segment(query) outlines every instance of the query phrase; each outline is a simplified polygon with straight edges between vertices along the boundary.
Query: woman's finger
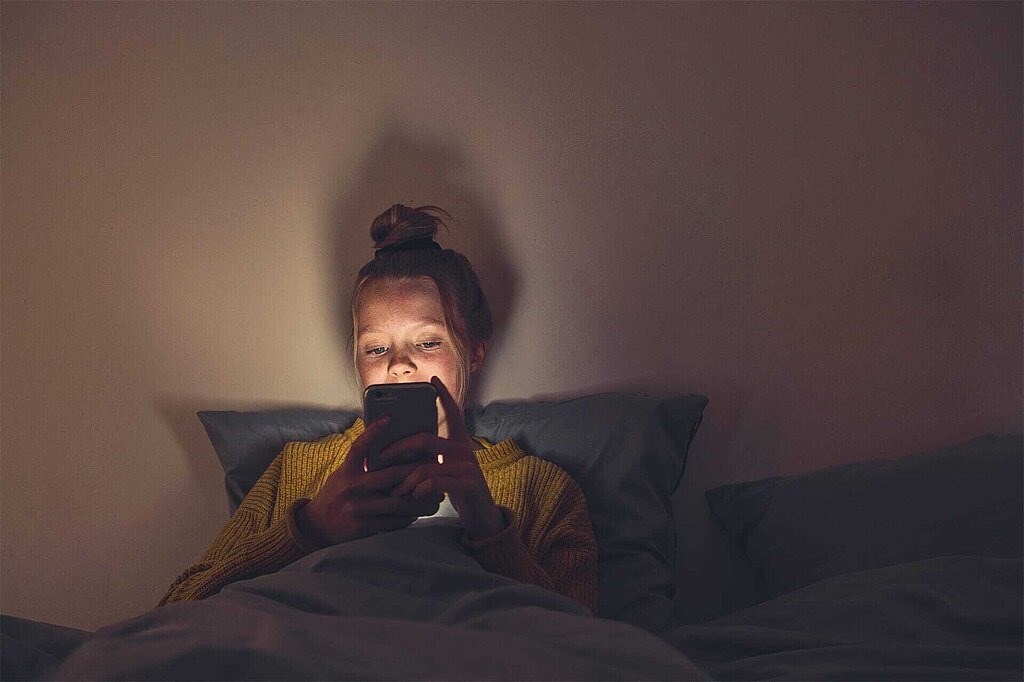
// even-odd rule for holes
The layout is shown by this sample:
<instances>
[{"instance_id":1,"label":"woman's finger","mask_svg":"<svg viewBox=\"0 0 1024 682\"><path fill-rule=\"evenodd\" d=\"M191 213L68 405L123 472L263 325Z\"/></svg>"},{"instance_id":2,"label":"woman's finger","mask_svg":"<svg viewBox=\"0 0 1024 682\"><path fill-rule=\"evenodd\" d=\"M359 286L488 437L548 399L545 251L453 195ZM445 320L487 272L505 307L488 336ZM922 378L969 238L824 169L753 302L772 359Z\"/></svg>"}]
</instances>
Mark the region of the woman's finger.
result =
<instances>
[{"instance_id":1,"label":"woman's finger","mask_svg":"<svg viewBox=\"0 0 1024 682\"><path fill-rule=\"evenodd\" d=\"M409 494L417 485L428 477L430 464L424 464L415 469L399 483L391 489L390 495L394 497L399 497Z\"/></svg>"},{"instance_id":2,"label":"woman's finger","mask_svg":"<svg viewBox=\"0 0 1024 682\"><path fill-rule=\"evenodd\" d=\"M412 491L411 496L414 500L434 492L445 492L438 487L441 483L441 479L437 478L431 477L418 484Z\"/></svg>"},{"instance_id":3,"label":"woman's finger","mask_svg":"<svg viewBox=\"0 0 1024 682\"><path fill-rule=\"evenodd\" d=\"M433 376L430 381L434 386L437 392L446 416L448 429L448 435L449 439L461 442L468 439L468 433L464 421L462 411L452 397L449 391L439 377Z\"/></svg>"},{"instance_id":4,"label":"woman's finger","mask_svg":"<svg viewBox=\"0 0 1024 682\"><path fill-rule=\"evenodd\" d=\"M427 478L422 481L415 486L410 494L411 498L417 498L422 497L431 493L464 493L469 492L475 489L474 483L463 477L453 476L439 476L435 475Z\"/></svg>"},{"instance_id":5,"label":"woman's finger","mask_svg":"<svg viewBox=\"0 0 1024 682\"><path fill-rule=\"evenodd\" d=\"M352 512L354 516L360 517L383 516L398 516L404 505L402 504L403 500L399 498L387 497L381 497L364 500L353 506Z\"/></svg>"},{"instance_id":6,"label":"woman's finger","mask_svg":"<svg viewBox=\"0 0 1024 682\"><path fill-rule=\"evenodd\" d=\"M351 486L350 491L357 496L367 495L389 491L395 486L403 481L421 465L413 464L401 464L387 467L360 475Z\"/></svg>"},{"instance_id":7,"label":"woman's finger","mask_svg":"<svg viewBox=\"0 0 1024 682\"><path fill-rule=\"evenodd\" d=\"M343 469L353 472L364 472L363 461L369 446L381 433L390 421L390 416L383 415L367 425L363 433L355 439L343 464L339 469Z\"/></svg>"},{"instance_id":8,"label":"woman's finger","mask_svg":"<svg viewBox=\"0 0 1024 682\"><path fill-rule=\"evenodd\" d=\"M423 481L415 487L411 494L411 499L419 499L431 494L440 494L453 491L458 492L462 490L465 486L462 481L454 477L432 477Z\"/></svg>"},{"instance_id":9,"label":"woman's finger","mask_svg":"<svg viewBox=\"0 0 1024 682\"><path fill-rule=\"evenodd\" d=\"M459 448L454 446L452 442L429 433L419 433L402 439L390 445L381 452L380 457L381 461L386 463L390 461L398 460L409 455L417 455L429 461L441 452L448 454L456 455Z\"/></svg>"},{"instance_id":10,"label":"woman's finger","mask_svg":"<svg viewBox=\"0 0 1024 682\"><path fill-rule=\"evenodd\" d=\"M408 509L410 513L414 513L417 517L426 516L432 516L437 513L444 498L444 493L435 493L432 495L424 496L420 498L408 498L410 505Z\"/></svg>"},{"instance_id":11,"label":"woman's finger","mask_svg":"<svg viewBox=\"0 0 1024 682\"><path fill-rule=\"evenodd\" d=\"M400 483L391 490L391 496L400 496L409 494L422 482L431 477L449 477L460 479L468 477L473 473L464 462L447 462L443 464L431 463L422 464Z\"/></svg>"}]
</instances>

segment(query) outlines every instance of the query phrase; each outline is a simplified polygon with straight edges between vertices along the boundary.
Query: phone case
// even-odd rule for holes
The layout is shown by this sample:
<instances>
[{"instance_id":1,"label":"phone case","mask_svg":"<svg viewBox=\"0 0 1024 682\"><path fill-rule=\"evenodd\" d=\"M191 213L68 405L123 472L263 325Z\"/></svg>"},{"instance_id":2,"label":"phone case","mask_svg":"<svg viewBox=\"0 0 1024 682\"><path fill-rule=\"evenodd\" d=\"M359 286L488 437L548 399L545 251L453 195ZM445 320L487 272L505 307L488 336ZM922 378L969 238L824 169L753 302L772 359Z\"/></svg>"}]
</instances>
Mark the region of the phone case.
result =
<instances>
[{"instance_id":1,"label":"phone case","mask_svg":"<svg viewBox=\"0 0 1024 682\"><path fill-rule=\"evenodd\" d=\"M433 385L426 382L413 383L377 384L368 386L364 392L364 421L368 424L385 414L390 416L391 421L373 445L367 455L367 469L372 471L381 468L379 453L389 445L408 436L424 432L436 434L438 415L436 404L437 393Z\"/></svg>"}]
</instances>

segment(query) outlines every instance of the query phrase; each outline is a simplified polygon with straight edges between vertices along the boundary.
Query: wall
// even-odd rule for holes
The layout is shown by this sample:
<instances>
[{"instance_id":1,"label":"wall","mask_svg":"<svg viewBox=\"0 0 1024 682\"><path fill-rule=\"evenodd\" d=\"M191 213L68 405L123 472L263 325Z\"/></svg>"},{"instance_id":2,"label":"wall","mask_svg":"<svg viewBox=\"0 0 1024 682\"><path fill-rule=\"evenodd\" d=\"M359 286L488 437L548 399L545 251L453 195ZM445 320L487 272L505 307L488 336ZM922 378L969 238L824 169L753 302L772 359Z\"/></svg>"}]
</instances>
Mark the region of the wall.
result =
<instances>
[{"instance_id":1,"label":"wall","mask_svg":"<svg viewBox=\"0 0 1024 682\"><path fill-rule=\"evenodd\" d=\"M391 203L438 203L461 223L443 242L464 250L479 267L501 326L479 394L485 400L625 390L704 392L712 401L691 461L691 473L709 485L875 456L895 456L988 432L1020 430L1022 390L1021 7L1019 3L403 4L63 4L2 4L2 573L2 612L90 629L153 606L174 577L197 557L226 519L220 472L194 411L284 404L353 405L344 308L351 275L371 255L368 222ZM702 512L697 489L684 506Z\"/></svg>"}]
</instances>

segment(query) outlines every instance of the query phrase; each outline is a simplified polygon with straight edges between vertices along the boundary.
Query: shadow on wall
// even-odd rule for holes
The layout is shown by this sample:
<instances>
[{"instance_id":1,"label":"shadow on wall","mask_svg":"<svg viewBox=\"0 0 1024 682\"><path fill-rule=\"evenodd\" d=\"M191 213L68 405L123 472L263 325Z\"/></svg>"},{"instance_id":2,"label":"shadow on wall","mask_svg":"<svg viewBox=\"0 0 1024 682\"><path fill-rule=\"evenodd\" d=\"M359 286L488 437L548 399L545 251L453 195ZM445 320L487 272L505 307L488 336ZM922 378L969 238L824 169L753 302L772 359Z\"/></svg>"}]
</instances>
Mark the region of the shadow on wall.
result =
<instances>
[{"instance_id":1,"label":"shadow on wall","mask_svg":"<svg viewBox=\"0 0 1024 682\"><path fill-rule=\"evenodd\" d=\"M496 331L489 348L493 351L514 306L517 277L507 258L497 217L485 201L465 159L453 145L420 140L392 129L380 135L358 170L339 168L335 173L338 196L324 198L332 208L326 232L330 258L330 289L334 294L331 310L337 333L336 352L351 359L350 295L357 271L374 255L369 230L372 219L396 202L410 205L437 204L456 218L450 234L438 234L441 245L455 248L468 257L478 274L491 306ZM223 499L222 473L196 412L203 409L244 410L278 409L288 407L325 407L318 405L259 400L230 404L200 396L183 397L163 394L154 397L154 406L176 437L204 499L213 507ZM354 371L350 374L352 405L360 402ZM473 403L486 376L479 376L470 399Z\"/></svg>"},{"instance_id":2,"label":"shadow on wall","mask_svg":"<svg viewBox=\"0 0 1024 682\"><path fill-rule=\"evenodd\" d=\"M332 309L336 323L338 353L352 357L352 324L350 310L350 296L358 270L373 256L373 244L368 231L373 219L396 202L411 206L436 205L448 211L456 219L448 234L442 229L436 238L443 247L457 249L471 261L491 306L495 332L488 347L492 357L501 342L503 329L513 310L519 279L509 260L502 234L507 234L479 182L473 175L471 165L458 147L453 143L420 139L393 126L385 126L358 169L340 168L336 170L338 194L334 201L329 231L331 262L331 291L336 294ZM484 371L475 381L469 402L474 404L486 380L486 362ZM353 400L358 400L357 380L352 372L350 378Z\"/></svg>"},{"instance_id":3,"label":"shadow on wall","mask_svg":"<svg viewBox=\"0 0 1024 682\"><path fill-rule=\"evenodd\" d=\"M209 399L200 396L184 397L164 393L153 396L153 405L171 432L175 435L180 451L187 455L186 462L203 499L210 505L219 505L224 496L222 478L223 473L203 427L196 414L197 410L208 409ZM255 409L251 406L243 406L234 409ZM233 409L219 407L216 409Z\"/></svg>"}]
</instances>

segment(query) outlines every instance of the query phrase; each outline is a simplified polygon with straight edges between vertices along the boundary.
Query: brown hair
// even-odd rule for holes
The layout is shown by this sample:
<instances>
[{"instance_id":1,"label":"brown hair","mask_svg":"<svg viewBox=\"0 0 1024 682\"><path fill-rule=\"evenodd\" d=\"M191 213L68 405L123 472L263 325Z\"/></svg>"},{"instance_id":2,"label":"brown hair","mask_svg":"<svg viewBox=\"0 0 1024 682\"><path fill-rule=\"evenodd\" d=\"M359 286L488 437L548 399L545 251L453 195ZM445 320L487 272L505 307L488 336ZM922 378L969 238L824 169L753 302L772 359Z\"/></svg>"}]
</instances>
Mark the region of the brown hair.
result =
<instances>
[{"instance_id":1,"label":"brown hair","mask_svg":"<svg viewBox=\"0 0 1024 682\"><path fill-rule=\"evenodd\" d=\"M454 397L461 403L467 394L470 369L470 353L477 343L488 341L494 331L488 303L475 273L466 257L451 249L435 248L431 242L441 224L447 228L453 217L439 207L427 205L414 208L395 203L372 221L370 233L377 251L376 256L362 267L357 275L351 302L354 334L356 330L356 314L368 285L380 281L398 281L425 277L431 279L437 287L445 315L445 323L459 359L459 387L451 387ZM427 248L406 248L413 239L417 247L425 244Z\"/></svg>"}]
</instances>

